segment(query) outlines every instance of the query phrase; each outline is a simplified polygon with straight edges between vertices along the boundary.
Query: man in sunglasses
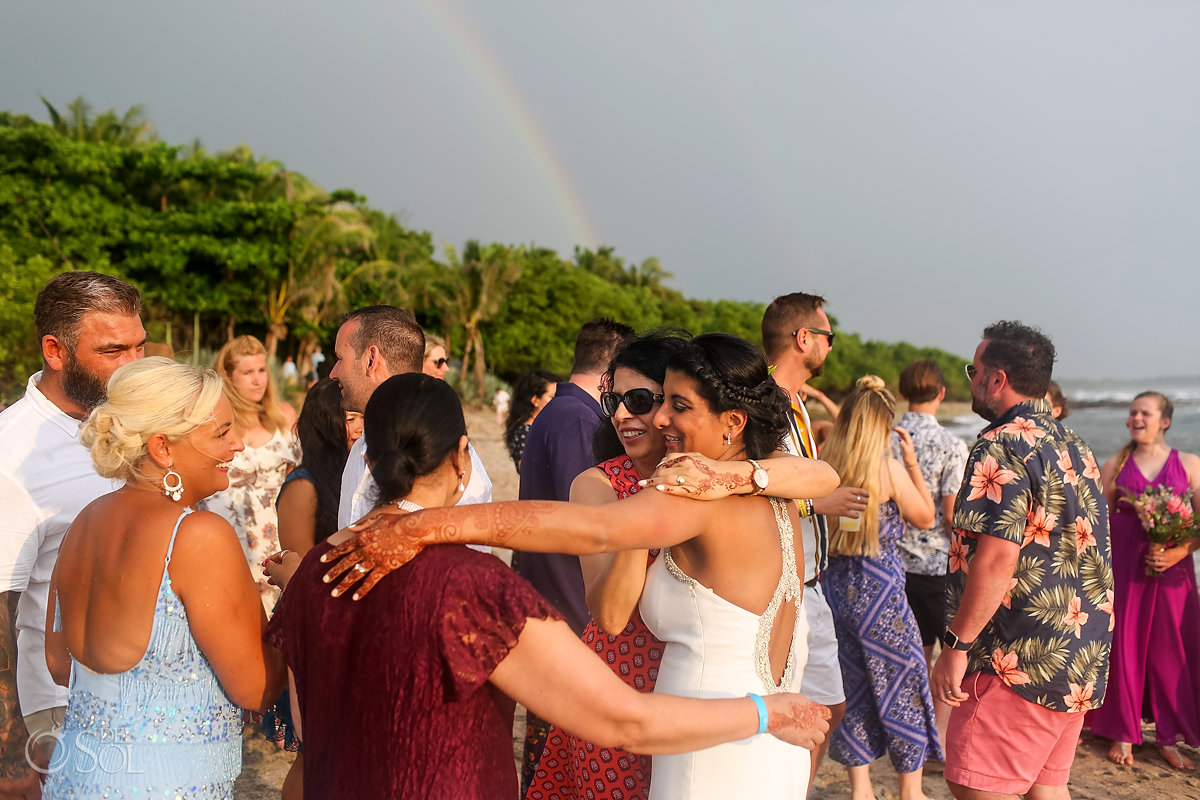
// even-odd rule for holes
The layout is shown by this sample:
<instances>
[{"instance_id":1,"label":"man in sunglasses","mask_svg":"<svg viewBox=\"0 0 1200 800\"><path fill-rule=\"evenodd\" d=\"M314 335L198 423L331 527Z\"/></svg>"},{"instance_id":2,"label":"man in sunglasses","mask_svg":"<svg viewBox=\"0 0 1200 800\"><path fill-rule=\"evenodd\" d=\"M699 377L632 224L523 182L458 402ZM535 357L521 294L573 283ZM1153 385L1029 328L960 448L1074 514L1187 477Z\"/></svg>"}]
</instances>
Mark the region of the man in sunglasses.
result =
<instances>
[{"instance_id":1,"label":"man in sunglasses","mask_svg":"<svg viewBox=\"0 0 1200 800\"><path fill-rule=\"evenodd\" d=\"M764 348L776 382L787 392L792 404L789 435L784 440L784 450L793 455L815 458L817 453L811 422L804 404L807 395L815 394L806 384L822 373L824 362L833 347L835 336L820 296L797 292L776 298L765 311L761 328ZM828 565L828 544L825 514L857 518L866 509L867 491L854 487L840 487L827 497L801 501L805 591L804 602L809 629L808 644L809 658L802 678L801 691L816 702L826 706L831 711L830 736L845 712L845 696L839 663L833 619L817 577ZM828 737L813 755L809 786L828 748ZM831 413L836 413L836 406L829 404Z\"/></svg>"},{"instance_id":2,"label":"man in sunglasses","mask_svg":"<svg viewBox=\"0 0 1200 800\"><path fill-rule=\"evenodd\" d=\"M595 466L592 450L592 440L597 429L604 420L600 403L602 375L615 354L635 332L629 326L607 319L592 319L583 325L576 339L569 381L557 383L555 396L538 414L529 430L521 462L519 499L568 501L572 482L579 474ZM517 558L517 571L561 612L577 635L581 635L590 617L585 598L585 589L578 556L521 552ZM539 759L548 727L530 715L525 744L521 789L522 797Z\"/></svg>"}]
</instances>

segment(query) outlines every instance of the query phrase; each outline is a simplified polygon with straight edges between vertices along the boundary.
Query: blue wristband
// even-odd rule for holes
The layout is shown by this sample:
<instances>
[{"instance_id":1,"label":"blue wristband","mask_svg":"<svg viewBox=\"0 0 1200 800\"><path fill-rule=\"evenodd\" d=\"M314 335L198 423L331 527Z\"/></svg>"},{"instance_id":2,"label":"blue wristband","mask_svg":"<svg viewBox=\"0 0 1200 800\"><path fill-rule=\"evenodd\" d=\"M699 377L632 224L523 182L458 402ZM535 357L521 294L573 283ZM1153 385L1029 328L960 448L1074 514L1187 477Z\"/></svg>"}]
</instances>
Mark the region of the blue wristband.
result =
<instances>
[{"instance_id":1,"label":"blue wristband","mask_svg":"<svg viewBox=\"0 0 1200 800\"><path fill-rule=\"evenodd\" d=\"M759 735L766 733L768 729L768 711L764 700L760 695L753 693L748 693L746 696L753 700L757 710L759 725L757 733Z\"/></svg>"}]
</instances>

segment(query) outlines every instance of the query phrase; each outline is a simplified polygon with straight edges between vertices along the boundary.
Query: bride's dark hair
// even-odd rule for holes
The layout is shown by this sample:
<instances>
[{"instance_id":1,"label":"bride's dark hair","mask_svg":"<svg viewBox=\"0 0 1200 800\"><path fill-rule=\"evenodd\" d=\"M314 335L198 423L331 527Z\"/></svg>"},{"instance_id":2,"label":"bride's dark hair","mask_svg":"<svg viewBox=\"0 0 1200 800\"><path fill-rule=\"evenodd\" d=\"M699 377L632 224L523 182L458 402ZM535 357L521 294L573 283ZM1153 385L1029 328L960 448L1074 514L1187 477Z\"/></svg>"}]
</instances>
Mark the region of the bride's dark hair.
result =
<instances>
[{"instance_id":1,"label":"bride's dark hair","mask_svg":"<svg viewBox=\"0 0 1200 800\"><path fill-rule=\"evenodd\" d=\"M419 373L407 373L389 378L376 389L367 403L364 415L364 435L367 453L372 463L371 472L379 488L377 505L394 502L409 495L416 479L435 470L458 445L466 430L461 404L455 392L445 381Z\"/></svg>"},{"instance_id":2,"label":"bride's dark hair","mask_svg":"<svg viewBox=\"0 0 1200 800\"><path fill-rule=\"evenodd\" d=\"M666 369L686 375L695 382L697 392L707 403L711 412L717 414L737 408L747 413L748 419L743 435L746 452L749 458L763 458L777 450L788 429L787 415L790 411L790 404L786 394L770 376L766 359L761 350L746 340L724 333L708 333L695 337L670 358Z\"/></svg>"}]
</instances>

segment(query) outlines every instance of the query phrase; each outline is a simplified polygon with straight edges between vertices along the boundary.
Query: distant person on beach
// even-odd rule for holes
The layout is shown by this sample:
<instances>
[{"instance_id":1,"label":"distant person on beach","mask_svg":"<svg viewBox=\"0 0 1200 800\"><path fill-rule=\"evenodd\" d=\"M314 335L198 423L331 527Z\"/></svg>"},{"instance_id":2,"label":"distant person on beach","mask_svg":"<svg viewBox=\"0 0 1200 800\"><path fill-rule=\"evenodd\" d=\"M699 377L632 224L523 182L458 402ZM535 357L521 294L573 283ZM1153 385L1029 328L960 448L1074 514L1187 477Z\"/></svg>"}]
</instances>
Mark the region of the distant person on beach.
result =
<instances>
[{"instance_id":1,"label":"distant person on beach","mask_svg":"<svg viewBox=\"0 0 1200 800\"><path fill-rule=\"evenodd\" d=\"M336 360L330 376L340 384L344 410L362 413L374 390L388 378L398 374L422 372L426 337L410 312L391 306L377 305L356 309L343 316L336 336L335 349ZM365 458L365 440L359 439L351 448L342 476L338 515L338 528L343 527L360 518L374 507L377 487ZM473 448L468 448L470 458L464 470L465 489L459 501L463 505L490 502L493 485Z\"/></svg>"},{"instance_id":2,"label":"distant person on beach","mask_svg":"<svg viewBox=\"0 0 1200 800\"><path fill-rule=\"evenodd\" d=\"M534 420L540 412L555 396L559 379L550 373L542 371L534 371L522 376L514 385L513 390L515 396L505 422L505 443L519 475L521 461L530 428Z\"/></svg>"},{"instance_id":3,"label":"distant person on beach","mask_svg":"<svg viewBox=\"0 0 1200 800\"><path fill-rule=\"evenodd\" d=\"M820 579L835 621L843 682L850 690L843 719L830 736L829 756L846 767L853 798L874 798L869 764L887 754L898 775L900 800L927 800L921 784L925 760L941 757L933 700L930 694L926 661L920 647L918 626L904 594L905 576L897 545L909 524L927 530L935 520L935 502L923 479L911 437L903 427L892 427L895 401L879 376L863 375L844 402L821 455L847 484L866 488L872 500L859 520L830 519L830 562ZM888 454L892 435L898 436L900 459Z\"/></svg>"},{"instance_id":4,"label":"distant person on beach","mask_svg":"<svg viewBox=\"0 0 1200 800\"><path fill-rule=\"evenodd\" d=\"M316 345L310 359L311 361L311 372L309 376L310 383L314 383L321 378L320 371L321 365L325 363L326 358L320 345Z\"/></svg>"},{"instance_id":5,"label":"distant person on beach","mask_svg":"<svg viewBox=\"0 0 1200 800\"><path fill-rule=\"evenodd\" d=\"M262 569L263 560L280 549L276 499L288 473L300 462L300 444L293 430L297 413L283 400L267 365L265 347L256 337L244 335L227 342L216 355L213 368L222 378L226 393L233 407L236 433L246 446L235 455L229 470L229 486L202 501L200 508L217 513L230 523L241 538L249 567L258 585L265 609L270 615L278 596L278 589L271 585Z\"/></svg>"},{"instance_id":6,"label":"distant person on beach","mask_svg":"<svg viewBox=\"0 0 1200 800\"><path fill-rule=\"evenodd\" d=\"M953 707L947 734L945 777L956 799L1017 796L1065 798L1084 712L1100 706L1105 697L1113 608L1111 557L1108 521L1098 467L1089 448L1075 433L1054 419L1045 398L1056 352L1044 333L1007 320L987 327L966 371L971 382L972 409L989 422L970 451L964 481L955 504L947 586L946 633L931 678L931 688Z\"/></svg>"},{"instance_id":7,"label":"distant person on beach","mask_svg":"<svg viewBox=\"0 0 1200 800\"><path fill-rule=\"evenodd\" d=\"M1194 763L1175 746L1181 742L1191 747L1200 747L1200 604L1191 554L1200 548L1200 539L1193 538L1167 549L1151 543L1129 501L1151 486L1167 487L1178 497L1191 489L1193 512L1200 512L1200 456L1175 450L1164 441L1172 421L1174 406L1164 394L1143 391L1133 400L1126 423L1131 439L1102 469L1102 480L1111 515L1115 616L1108 691L1105 703L1093 716L1092 733L1114 740L1107 757L1117 764L1133 765L1132 744L1141 744L1143 717L1154 723L1156 744L1161 755L1173 769L1193 769Z\"/></svg>"},{"instance_id":8,"label":"distant person on beach","mask_svg":"<svg viewBox=\"0 0 1200 800\"><path fill-rule=\"evenodd\" d=\"M503 387L499 387L494 394L492 400L492 406L496 416L496 420L498 425L504 426L507 419L509 410L511 405L512 397L508 390ZM553 382L557 383L557 379Z\"/></svg>"},{"instance_id":9,"label":"distant person on beach","mask_svg":"<svg viewBox=\"0 0 1200 800\"><path fill-rule=\"evenodd\" d=\"M607 319L596 318L585 322L576 338L570 378L556 385L555 395L532 423L521 460L520 500L567 500L575 477L593 466L592 442L596 431L604 420L599 402L603 372L617 351L635 333L629 326ZM572 554L546 553L516 553L516 568L564 617L576 636L581 635L590 617L586 603L584 585L578 557ZM548 725L533 713L528 717L521 785L522 794L528 786L545 742Z\"/></svg>"},{"instance_id":10,"label":"distant person on beach","mask_svg":"<svg viewBox=\"0 0 1200 800\"><path fill-rule=\"evenodd\" d=\"M445 340L435 334L425 333L425 350L422 365L422 372L427 375L444 380L449 368L449 360Z\"/></svg>"},{"instance_id":11,"label":"distant person on beach","mask_svg":"<svg viewBox=\"0 0 1200 800\"><path fill-rule=\"evenodd\" d=\"M218 374L160 357L151 357L121 366L108 382L108 399L90 414L79 435L100 475L124 485L86 505L62 541L51 584L45 622L56 629L47 639L46 662L59 684L70 687L70 699L45 790L46 799L114 797L232 798L234 780L241 771L243 709L262 710L279 694L287 675L279 652L263 640L267 620L238 537L227 521L210 512L193 511L198 501L229 485L229 465L243 445L235 430L234 411Z\"/></svg>"},{"instance_id":12,"label":"distant person on beach","mask_svg":"<svg viewBox=\"0 0 1200 800\"><path fill-rule=\"evenodd\" d=\"M963 478L968 452L965 442L942 427L936 416L946 393L944 374L934 361L923 360L910 363L899 375L899 392L908 403L908 409L897 425L910 433L924 482L935 502L935 518L932 527L922 528L908 523L897 549L905 572L905 593L919 628L927 666L932 669L934 646L940 639L944 628L945 586L954 502ZM944 742L950 708L935 697L940 739Z\"/></svg>"},{"instance_id":13,"label":"distant person on beach","mask_svg":"<svg viewBox=\"0 0 1200 800\"><path fill-rule=\"evenodd\" d=\"M809 382L822 373L825 361L832 350L835 337L821 296L798 292L778 297L766 308L761 325L763 345L770 364L774 365L773 378L787 393L791 402L788 433L783 442L783 450L792 455L817 458L817 446L813 424L803 401L811 389ZM871 499L863 487L841 486L826 497L809 498L804 507L809 513L800 520L804 553L805 609L808 626L808 663L805 669L801 690L807 696L827 707L831 713L831 730L835 730L845 710L846 699L838 657L838 646L833 617L819 581L820 574L828 567L828 532L826 516L859 518ZM812 775L816 774L828 746L826 741L814 755Z\"/></svg>"},{"instance_id":14,"label":"distant person on beach","mask_svg":"<svg viewBox=\"0 0 1200 800\"><path fill-rule=\"evenodd\" d=\"M285 384L289 387L295 386L299 380L298 371L293 357L288 355L282 367L282 374Z\"/></svg>"},{"instance_id":15,"label":"distant person on beach","mask_svg":"<svg viewBox=\"0 0 1200 800\"><path fill-rule=\"evenodd\" d=\"M141 297L133 286L112 276L88 271L65 271L48 282L38 294L34 308L34 322L43 359L41 370L29 377L24 396L0 413L0 566L0 770L0 796L38 797L41 775L32 768L31 758L41 769L52 754L67 703L67 690L53 682L45 659L46 611L50 578L63 536L83 506L114 488L112 481L97 474L87 449L79 442L79 422L106 399L106 386L115 369L143 356L146 335L141 320Z\"/></svg>"},{"instance_id":16,"label":"distant person on beach","mask_svg":"<svg viewBox=\"0 0 1200 800\"><path fill-rule=\"evenodd\" d=\"M295 678L306 748L305 794L310 797L400 797L517 798L511 732L513 700L590 740L643 753L680 753L737 741L736 747L780 750L776 764L762 764L767 774L793 754L782 742L814 747L827 730L819 707L797 694L780 693L705 700L632 690L582 644L547 601L500 562L455 544L430 547L378 583L361 601L332 597L321 577L329 567L318 558L355 535L341 530L304 560L290 580L267 636L281 648ZM468 460L466 428L457 396L444 382L411 373L386 380L367 402L365 440L379 487L377 519L401 521L450 511L462 492L460 476ZM637 547L644 536L642 516L631 513L605 521L605 530ZM464 534L504 531L493 511L528 505L511 503L474 508ZM282 581L298 559L290 555L272 567ZM702 506L694 501L654 497L657 506ZM666 527L669 515L658 514L650 528ZM593 517L561 503L576 518ZM769 730L779 741L758 735Z\"/></svg>"},{"instance_id":17,"label":"distant person on beach","mask_svg":"<svg viewBox=\"0 0 1200 800\"><path fill-rule=\"evenodd\" d=\"M1050 381L1048 390L1046 394L1046 400L1050 403L1052 416L1060 421L1067 418L1069 411L1067 400L1058 384L1054 381Z\"/></svg>"}]
</instances>

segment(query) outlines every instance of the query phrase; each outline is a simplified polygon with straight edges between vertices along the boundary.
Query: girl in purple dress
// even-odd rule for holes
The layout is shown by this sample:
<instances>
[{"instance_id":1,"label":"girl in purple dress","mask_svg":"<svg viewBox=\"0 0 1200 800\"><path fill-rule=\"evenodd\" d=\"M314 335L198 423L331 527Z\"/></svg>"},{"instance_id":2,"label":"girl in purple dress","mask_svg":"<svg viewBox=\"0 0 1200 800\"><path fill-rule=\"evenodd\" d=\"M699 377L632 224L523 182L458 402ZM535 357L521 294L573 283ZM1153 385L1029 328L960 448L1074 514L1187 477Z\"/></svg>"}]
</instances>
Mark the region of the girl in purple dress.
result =
<instances>
[{"instance_id":1,"label":"girl in purple dress","mask_svg":"<svg viewBox=\"0 0 1200 800\"><path fill-rule=\"evenodd\" d=\"M1107 757L1116 764L1133 765L1132 744L1142 743L1142 718L1155 722L1157 746L1162 756L1174 769L1191 769L1195 765L1175 747L1181 741L1193 747L1200 746L1200 604L1191 554L1200 544L1196 538L1166 550L1151 545L1125 493L1139 494L1149 486L1166 486L1181 495L1190 488L1193 492L1192 507L1200 512L1200 457L1172 449L1163 441L1174 411L1170 400L1157 392L1143 392L1133 400L1126 424L1132 439L1116 456L1105 463L1101 475L1109 507L1114 584L1114 629L1108 686L1103 705L1094 714L1091 731L1114 741ZM1147 566L1163 574L1147 576Z\"/></svg>"}]
</instances>

